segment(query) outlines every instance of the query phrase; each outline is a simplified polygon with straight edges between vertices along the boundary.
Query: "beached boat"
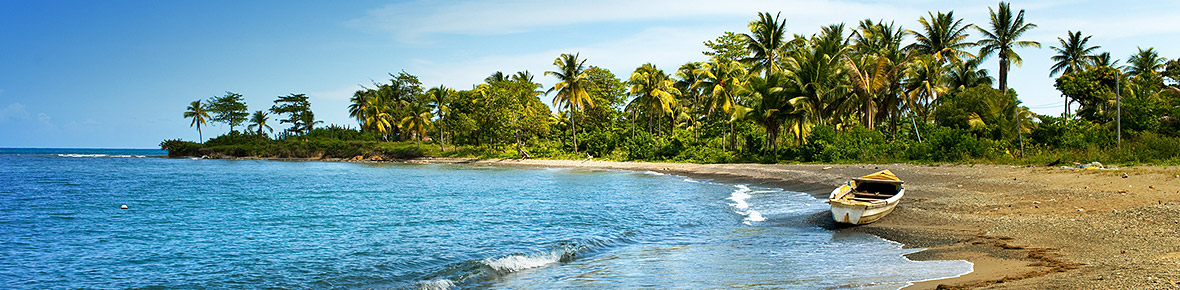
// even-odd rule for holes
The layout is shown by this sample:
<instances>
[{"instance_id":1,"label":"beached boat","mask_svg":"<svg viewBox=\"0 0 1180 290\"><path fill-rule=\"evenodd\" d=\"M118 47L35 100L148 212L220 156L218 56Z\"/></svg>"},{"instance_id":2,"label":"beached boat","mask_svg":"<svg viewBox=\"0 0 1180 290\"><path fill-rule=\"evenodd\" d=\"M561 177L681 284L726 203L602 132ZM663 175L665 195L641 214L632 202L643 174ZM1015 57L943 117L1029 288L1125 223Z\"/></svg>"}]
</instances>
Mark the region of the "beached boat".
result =
<instances>
[{"instance_id":1,"label":"beached boat","mask_svg":"<svg viewBox=\"0 0 1180 290\"><path fill-rule=\"evenodd\" d=\"M865 224L873 222L892 212L904 194L903 182L887 169L872 174L853 179L833 190L829 197L830 210L835 221L848 224Z\"/></svg>"}]
</instances>

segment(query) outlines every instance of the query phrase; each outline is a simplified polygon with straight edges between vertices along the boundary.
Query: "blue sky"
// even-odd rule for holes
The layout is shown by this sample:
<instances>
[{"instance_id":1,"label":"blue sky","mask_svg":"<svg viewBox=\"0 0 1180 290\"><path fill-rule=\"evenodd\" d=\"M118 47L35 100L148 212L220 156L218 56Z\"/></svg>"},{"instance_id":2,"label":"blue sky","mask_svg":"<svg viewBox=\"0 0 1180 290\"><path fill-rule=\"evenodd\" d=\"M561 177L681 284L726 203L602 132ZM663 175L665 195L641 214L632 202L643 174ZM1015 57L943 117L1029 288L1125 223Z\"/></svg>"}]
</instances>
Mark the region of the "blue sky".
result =
<instances>
[{"instance_id":1,"label":"blue sky","mask_svg":"<svg viewBox=\"0 0 1180 290\"><path fill-rule=\"evenodd\" d=\"M268 109L277 95L308 93L316 116L327 124L356 125L346 114L347 98L357 89L402 70L420 77L428 88L438 85L466 89L496 71L513 72L530 69L546 87L555 81L542 75L560 53L577 52L591 64L604 67L624 78L636 67L648 61L669 71L688 61L705 61L703 42L728 31L745 32L747 23L760 11L782 12L790 34L814 35L822 25L844 22L851 26L865 18L892 20L906 28L917 29L917 19L928 11L950 11L972 23L983 25L996 1L767 1L671 1L548 1L516 0L502 1L0 1L0 147L155 148L162 139L197 140L197 133L181 115L189 102L233 91L244 95L251 111ZM1012 70L1010 82L1025 103L1041 114L1060 114L1063 103L1048 74L1052 46L1071 29L1092 36L1091 43L1125 61L1139 47L1155 47L1166 59L1180 58L1180 19L1174 14L1180 3L1169 1L1124 1L1112 6L1108 1L1044 1L1015 1L1012 8L1027 10L1026 19L1040 26L1025 37L1042 43L1043 49L1020 49L1025 64ZM206 138L229 131L222 124L205 129ZM986 61L994 75L996 59Z\"/></svg>"}]
</instances>

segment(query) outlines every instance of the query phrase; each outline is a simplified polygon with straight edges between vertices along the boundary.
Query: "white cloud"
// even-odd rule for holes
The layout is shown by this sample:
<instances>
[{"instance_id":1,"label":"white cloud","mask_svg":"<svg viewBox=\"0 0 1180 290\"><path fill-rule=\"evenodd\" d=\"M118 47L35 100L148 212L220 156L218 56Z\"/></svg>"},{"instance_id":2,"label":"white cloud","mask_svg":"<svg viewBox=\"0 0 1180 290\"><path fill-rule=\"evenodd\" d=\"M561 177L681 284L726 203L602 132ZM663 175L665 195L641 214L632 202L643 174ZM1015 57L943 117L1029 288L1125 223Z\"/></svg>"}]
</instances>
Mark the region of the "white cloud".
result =
<instances>
[{"instance_id":1,"label":"white cloud","mask_svg":"<svg viewBox=\"0 0 1180 290\"><path fill-rule=\"evenodd\" d=\"M710 0L679 0L638 1L624 0L587 1L564 1L560 2L533 0L499 1L465 1L443 2L418 0L392 4L369 11L365 17L348 21L348 25L393 32L401 41L414 42L424 36L440 34L471 35L500 35L556 29L569 25L611 22L640 22L677 20L700 21L718 17L734 17L751 18L759 11L782 11L783 16L792 21L796 19L839 19L856 20L860 17L881 17L873 15L887 15L914 11L906 6L856 3L840 1L817 1L797 0L783 1L761 0L741 0L722 3Z\"/></svg>"},{"instance_id":2,"label":"white cloud","mask_svg":"<svg viewBox=\"0 0 1180 290\"><path fill-rule=\"evenodd\" d=\"M44 113L38 113L37 118L38 122L46 128L51 129L56 129L56 127L52 122L52 118L48 115Z\"/></svg>"},{"instance_id":3,"label":"white cloud","mask_svg":"<svg viewBox=\"0 0 1180 290\"><path fill-rule=\"evenodd\" d=\"M12 103L0 110L0 121L13 120L24 120L29 118L29 115L24 105L20 103Z\"/></svg>"}]
</instances>

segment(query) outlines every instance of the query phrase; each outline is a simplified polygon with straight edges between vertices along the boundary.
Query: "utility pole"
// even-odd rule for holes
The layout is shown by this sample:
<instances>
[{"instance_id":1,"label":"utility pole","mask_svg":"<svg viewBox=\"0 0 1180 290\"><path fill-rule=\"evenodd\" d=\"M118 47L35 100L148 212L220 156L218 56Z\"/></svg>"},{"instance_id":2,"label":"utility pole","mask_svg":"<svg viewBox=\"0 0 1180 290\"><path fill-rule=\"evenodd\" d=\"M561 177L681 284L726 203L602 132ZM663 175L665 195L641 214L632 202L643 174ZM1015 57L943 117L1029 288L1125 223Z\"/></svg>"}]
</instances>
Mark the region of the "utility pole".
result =
<instances>
[{"instance_id":1,"label":"utility pole","mask_svg":"<svg viewBox=\"0 0 1180 290\"><path fill-rule=\"evenodd\" d=\"M1023 142L1022 133L1019 115L1019 105L1018 98L1014 97L1013 101L1014 111L1014 122L1018 136L1018 141L1020 144L1020 157L1023 157L1024 146ZM1004 94L1008 94L1005 91Z\"/></svg>"},{"instance_id":2,"label":"utility pole","mask_svg":"<svg viewBox=\"0 0 1180 290\"><path fill-rule=\"evenodd\" d=\"M1116 76L1116 115L1117 137L1117 148L1121 149L1121 98L1120 90L1121 88L1120 83L1121 75Z\"/></svg>"}]
</instances>

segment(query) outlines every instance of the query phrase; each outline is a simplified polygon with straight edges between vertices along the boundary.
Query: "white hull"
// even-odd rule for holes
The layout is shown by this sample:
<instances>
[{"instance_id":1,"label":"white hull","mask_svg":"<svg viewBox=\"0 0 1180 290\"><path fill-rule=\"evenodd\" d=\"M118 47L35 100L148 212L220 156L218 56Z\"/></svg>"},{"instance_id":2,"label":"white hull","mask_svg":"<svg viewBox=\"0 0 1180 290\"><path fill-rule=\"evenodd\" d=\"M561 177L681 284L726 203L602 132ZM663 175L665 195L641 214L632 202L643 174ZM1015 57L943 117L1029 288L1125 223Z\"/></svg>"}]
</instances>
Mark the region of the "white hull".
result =
<instances>
[{"instance_id":1,"label":"white hull","mask_svg":"<svg viewBox=\"0 0 1180 290\"><path fill-rule=\"evenodd\" d=\"M841 223L859 225L867 224L876 221L892 212L904 194L904 189L902 189L895 195L887 199L870 202L860 202L838 199L852 189L850 185L844 185L834 190L829 201L831 214L835 221Z\"/></svg>"}]
</instances>

